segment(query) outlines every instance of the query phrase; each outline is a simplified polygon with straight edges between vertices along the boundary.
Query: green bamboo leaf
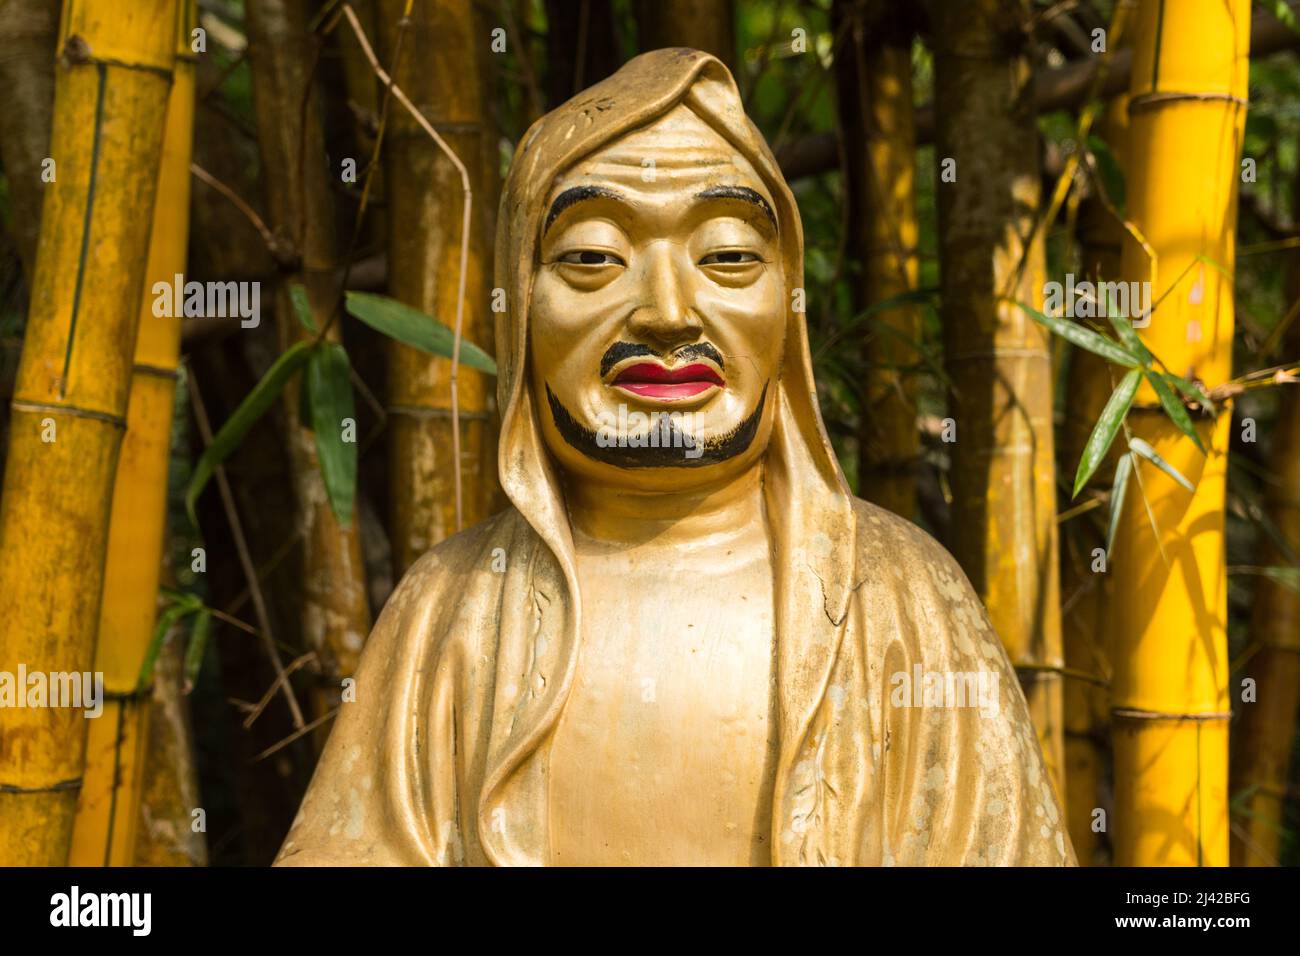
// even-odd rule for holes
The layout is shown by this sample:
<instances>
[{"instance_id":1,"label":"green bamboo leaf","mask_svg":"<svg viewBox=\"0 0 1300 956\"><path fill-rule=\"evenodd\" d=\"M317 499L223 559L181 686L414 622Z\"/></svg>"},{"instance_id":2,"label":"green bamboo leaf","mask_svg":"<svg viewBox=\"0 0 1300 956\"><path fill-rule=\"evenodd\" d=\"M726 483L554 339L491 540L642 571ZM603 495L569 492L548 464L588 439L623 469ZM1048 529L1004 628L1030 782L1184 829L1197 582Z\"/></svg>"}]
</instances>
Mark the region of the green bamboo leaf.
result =
<instances>
[{"instance_id":1,"label":"green bamboo leaf","mask_svg":"<svg viewBox=\"0 0 1300 956\"><path fill-rule=\"evenodd\" d=\"M1110 498L1110 507L1106 540L1106 548L1108 565L1121 515L1128 482L1132 471L1132 456L1124 453L1120 458L1115 471Z\"/></svg>"},{"instance_id":2,"label":"green bamboo leaf","mask_svg":"<svg viewBox=\"0 0 1300 956\"><path fill-rule=\"evenodd\" d=\"M145 691L152 682L154 667L163 642L171 628L184 616L195 611L196 607L187 601L171 604L159 615L143 660L137 682L137 691ZM193 598L192 594L184 596L188 598Z\"/></svg>"},{"instance_id":3,"label":"green bamboo leaf","mask_svg":"<svg viewBox=\"0 0 1300 956\"><path fill-rule=\"evenodd\" d=\"M342 345L326 341L313 353L305 376L316 443L322 474L332 509L343 527L350 525L356 491L358 450L355 440L344 441L345 419L355 431L355 410L348 355Z\"/></svg>"},{"instance_id":4,"label":"green bamboo leaf","mask_svg":"<svg viewBox=\"0 0 1300 956\"><path fill-rule=\"evenodd\" d=\"M1144 368L1149 368L1153 361L1153 356L1141 340L1126 317L1118 315L1112 292L1108 287L1106 309L1107 317L1125 348L1137 357Z\"/></svg>"},{"instance_id":5,"label":"green bamboo leaf","mask_svg":"<svg viewBox=\"0 0 1300 956\"><path fill-rule=\"evenodd\" d=\"M313 318L310 300L304 286L298 283L292 283L289 287L289 293L296 316L305 329L314 335L318 333L318 329Z\"/></svg>"},{"instance_id":6,"label":"green bamboo leaf","mask_svg":"<svg viewBox=\"0 0 1300 956\"><path fill-rule=\"evenodd\" d=\"M1142 375L1141 369L1133 369L1125 375L1110 397L1087 442L1077 470L1072 497L1076 497L1085 486L1103 460L1131 405Z\"/></svg>"},{"instance_id":7,"label":"green bamboo leaf","mask_svg":"<svg viewBox=\"0 0 1300 956\"><path fill-rule=\"evenodd\" d=\"M1190 438L1204 456L1206 451L1192 421L1187 409L1162 376L1149 370L1145 375L1154 389L1166 413L1182 432Z\"/></svg>"},{"instance_id":8,"label":"green bamboo leaf","mask_svg":"<svg viewBox=\"0 0 1300 956\"><path fill-rule=\"evenodd\" d=\"M1227 569L1229 574L1249 574L1262 576L1290 590L1300 593L1300 568L1281 566L1266 566L1262 567L1235 567Z\"/></svg>"},{"instance_id":9,"label":"green bamboo leaf","mask_svg":"<svg viewBox=\"0 0 1300 956\"><path fill-rule=\"evenodd\" d=\"M188 694L194 689L203 660L206 646L211 629L212 615L210 610L204 606L195 616L183 664L184 680L184 691Z\"/></svg>"},{"instance_id":10,"label":"green bamboo leaf","mask_svg":"<svg viewBox=\"0 0 1300 956\"><path fill-rule=\"evenodd\" d=\"M1021 302L1013 302L1033 319L1054 333L1075 345L1126 368L1136 368L1140 363L1138 359L1116 343L1078 323L1043 313Z\"/></svg>"},{"instance_id":11,"label":"green bamboo leaf","mask_svg":"<svg viewBox=\"0 0 1300 956\"><path fill-rule=\"evenodd\" d=\"M1145 440L1135 436L1129 439L1129 448L1134 452L1149 461L1168 475L1188 491L1193 493L1196 487L1167 461L1154 450Z\"/></svg>"},{"instance_id":12,"label":"green bamboo leaf","mask_svg":"<svg viewBox=\"0 0 1300 956\"><path fill-rule=\"evenodd\" d=\"M431 316L388 297L364 292L347 292L346 307L348 312L376 330L407 345L444 358L451 358L455 332ZM460 345L460 360L462 364L493 375L497 374L496 362L487 353L462 337Z\"/></svg>"},{"instance_id":13,"label":"green bamboo leaf","mask_svg":"<svg viewBox=\"0 0 1300 956\"><path fill-rule=\"evenodd\" d=\"M1201 404L1212 415L1217 414L1213 401L1209 398L1208 394L1195 383L1181 376L1166 372L1162 374L1164 379L1175 387L1187 400Z\"/></svg>"},{"instance_id":14,"label":"green bamboo leaf","mask_svg":"<svg viewBox=\"0 0 1300 956\"><path fill-rule=\"evenodd\" d=\"M159 588L160 594L170 603L183 605L188 611L196 611L203 606L203 601L195 594L181 590L163 586Z\"/></svg>"},{"instance_id":15,"label":"green bamboo leaf","mask_svg":"<svg viewBox=\"0 0 1300 956\"><path fill-rule=\"evenodd\" d=\"M231 455L251 428L276 401L288 380L308 361L312 346L310 342L297 342L282 354L240 404L214 437L212 443L196 463L186 494L185 505L191 521L198 526L195 508L197 500L216 468Z\"/></svg>"}]
</instances>

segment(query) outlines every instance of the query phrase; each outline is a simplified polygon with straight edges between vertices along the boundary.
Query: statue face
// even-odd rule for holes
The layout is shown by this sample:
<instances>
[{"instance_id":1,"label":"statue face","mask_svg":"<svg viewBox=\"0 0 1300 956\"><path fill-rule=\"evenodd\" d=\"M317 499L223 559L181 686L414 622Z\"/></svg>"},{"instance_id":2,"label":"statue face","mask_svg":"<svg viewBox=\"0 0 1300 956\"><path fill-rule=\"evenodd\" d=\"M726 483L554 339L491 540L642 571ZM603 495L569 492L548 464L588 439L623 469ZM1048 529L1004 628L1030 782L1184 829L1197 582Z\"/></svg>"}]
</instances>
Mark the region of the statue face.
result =
<instances>
[{"instance_id":1,"label":"statue face","mask_svg":"<svg viewBox=\"0 0 1300 956\"><path fill-rule=\"evenodd\" d=\"M686 107L679 106L650 126L627 135L581 161L556 180L549 195L530 306L530 376L546 445L565 470L607 482L651 489L681 488L727 478L755 464L770 438L787 318L787 299L772 199L756 170L730 144Z\"/></svg>"}]
</instances>

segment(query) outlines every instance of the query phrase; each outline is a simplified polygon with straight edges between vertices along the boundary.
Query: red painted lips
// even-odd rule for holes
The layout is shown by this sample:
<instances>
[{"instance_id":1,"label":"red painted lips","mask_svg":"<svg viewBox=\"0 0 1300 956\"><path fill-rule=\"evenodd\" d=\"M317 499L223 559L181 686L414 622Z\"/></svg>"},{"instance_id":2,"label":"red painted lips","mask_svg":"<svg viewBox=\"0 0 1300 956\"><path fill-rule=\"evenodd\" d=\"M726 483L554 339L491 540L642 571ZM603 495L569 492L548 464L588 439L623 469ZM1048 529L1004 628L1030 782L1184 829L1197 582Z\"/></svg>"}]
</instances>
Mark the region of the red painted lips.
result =
<instances>
[{"instance_id":1,"label":"red painted lips","mask_svg":"<svg viewBox=\"0 0 1300 956\"><path fill-rule=\"evenodd\" d=\"M694 396L712 387L723 387L725 382L710 366L696 362L673 370L653 363L645 362L627 367L618 374L612 384L639 396L660 399L676 399Z\"/></svg>"}]
</instances>

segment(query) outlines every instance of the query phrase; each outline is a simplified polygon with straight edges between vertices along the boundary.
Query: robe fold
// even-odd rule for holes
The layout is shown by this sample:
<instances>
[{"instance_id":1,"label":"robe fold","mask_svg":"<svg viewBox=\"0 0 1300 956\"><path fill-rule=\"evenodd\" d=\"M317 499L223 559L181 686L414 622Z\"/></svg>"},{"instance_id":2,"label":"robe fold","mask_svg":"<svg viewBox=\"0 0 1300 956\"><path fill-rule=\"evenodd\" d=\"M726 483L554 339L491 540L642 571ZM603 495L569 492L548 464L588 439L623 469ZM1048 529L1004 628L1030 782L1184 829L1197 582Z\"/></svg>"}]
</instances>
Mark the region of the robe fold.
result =
<instances>
[{"instance_id":1,"label":"robe fold","mask_svg":"<svg viewBox=\"0 0 1300 956\"><path fill-rule=\"evenodd\" d=\"M797 205L761 135L745 115L732 77L717 59L694 50L668 49L645 54L533 124L514 158L497 219L496 285L506 291L507 310L496 318L501 485L513 505L503 513L440 544L410 568L380 616L356 671L355 701L344 702L299 814L277 858L278 865L546 865L553 814L565 812L548 799L548 751L581 655L581 589L561 483L543 443L526 368L529 300L545 200L557 174L585 155L685 103L752 163L773 195L787 289L801 291L803 243ZM763 490L773 546L777 744L770 845L776 865L1073 865L1075 861L1018 682L975 594L951 556L917 527L850 495L820 418L803 313L791 305L772 430L763 465Z\"/></svg>"},{"instance_id":2,"label":"robe fold","mask_svg":"<svg viewBox=\"0 0 1300 956\"><path fill-rule=\"evenodd\" d=\"M833 865L1057 865L1075 862L1019 686L976 596L950 555L910 523L860 500L856 504L857 566L845 613L836 621L824 605L802 630L812 650L796 674L782 674L787 693L807 705L812 719L789 745L793 759L782 761L771 827L774 863ZM534 736L549 682L562 680L569 652L562 574L531 527L512 509L442 544L413 566L385 608L356 673L356 702L344 705L306 799L277 863L299 865L427 865L542 864L550 857L545 738L488 791L515 738ZM924 689L910 683L918 664L925 675L995 674L993 706L970 688L966 706L925 705Z\"/></svg>"}]
</instances>

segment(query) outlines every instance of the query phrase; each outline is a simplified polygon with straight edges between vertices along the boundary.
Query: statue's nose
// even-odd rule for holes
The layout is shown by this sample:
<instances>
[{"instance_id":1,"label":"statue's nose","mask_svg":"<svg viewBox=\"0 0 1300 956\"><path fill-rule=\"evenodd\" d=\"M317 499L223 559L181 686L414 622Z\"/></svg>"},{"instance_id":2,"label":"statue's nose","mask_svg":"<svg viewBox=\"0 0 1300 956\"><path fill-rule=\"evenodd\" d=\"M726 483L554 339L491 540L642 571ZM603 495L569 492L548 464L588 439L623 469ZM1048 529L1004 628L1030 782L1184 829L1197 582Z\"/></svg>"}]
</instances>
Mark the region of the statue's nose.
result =
<instances>
[{"instance_id":1,"label":"statue's nose","mask_svg":"<svg viewBox=\"0 0 1300 956\"><path fill-rule=\"evenodd\" d=\"M678 260L682 254L672 243L665 241L655 244L643 254L641 267L642 303L634 310L629 323L630 331L668 345L697 338L704 325L693 304L693 298L689 286L689 276L684 275Z\"/></svg>"}]
</instances>

